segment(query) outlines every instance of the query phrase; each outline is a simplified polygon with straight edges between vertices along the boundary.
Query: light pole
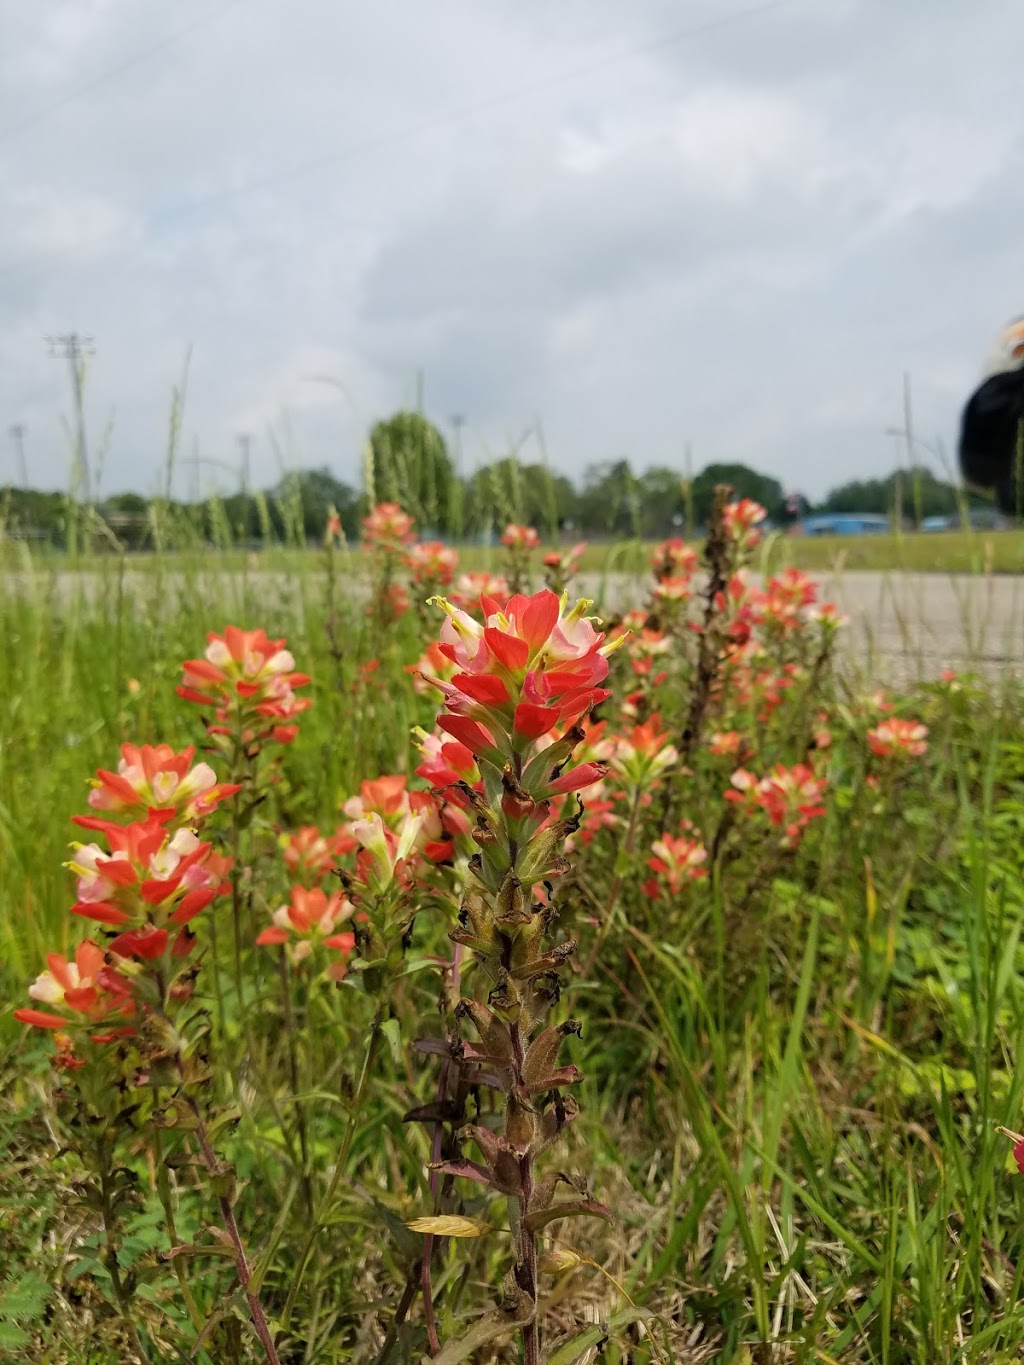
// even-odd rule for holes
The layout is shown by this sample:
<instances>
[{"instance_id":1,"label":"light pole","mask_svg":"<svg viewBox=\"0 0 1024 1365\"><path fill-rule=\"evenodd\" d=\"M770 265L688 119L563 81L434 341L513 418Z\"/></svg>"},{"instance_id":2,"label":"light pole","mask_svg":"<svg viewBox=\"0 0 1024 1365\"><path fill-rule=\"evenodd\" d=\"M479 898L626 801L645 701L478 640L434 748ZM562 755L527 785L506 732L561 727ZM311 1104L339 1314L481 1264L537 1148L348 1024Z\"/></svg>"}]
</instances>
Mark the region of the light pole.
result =
<instances>
[{"instance_id":1,"label":"light pole","mask_svg":"<svg viewBox=\"0 0 1024 1365\"><path fill-rule=\"evenodd\" d=\"M28 490L28 482L24 440L27 428L23 423L15 423L8 429L15 448L15 453L20 485L23 489Z\"/></svg>"}]
</instances>

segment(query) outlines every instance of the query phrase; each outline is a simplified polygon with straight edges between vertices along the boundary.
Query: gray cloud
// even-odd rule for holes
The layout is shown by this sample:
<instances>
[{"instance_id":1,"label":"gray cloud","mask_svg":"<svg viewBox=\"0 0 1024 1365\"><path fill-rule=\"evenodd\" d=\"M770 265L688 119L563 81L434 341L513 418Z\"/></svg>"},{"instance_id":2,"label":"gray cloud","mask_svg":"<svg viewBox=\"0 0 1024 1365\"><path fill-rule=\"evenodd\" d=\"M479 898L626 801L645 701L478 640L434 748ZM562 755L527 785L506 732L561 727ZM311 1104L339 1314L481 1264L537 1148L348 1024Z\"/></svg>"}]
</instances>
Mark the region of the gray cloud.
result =
<instances>
[{"instance_id":1,"label":"gray cloud","mask_svg":"<svg viewBox=\"0 0 1024 1365\"><path fill-rule=\"evenodd\" d=\"M745 459L814 494L849 476L887 471L896 453L884 430L900 421L902 371L912 372L918 432L952 445L959 406L975 379L993 329L1021 309L1018 232L1024 205L1024 124L1016 65L1024 17L1012 0L985 0L969 9L953 0L789 0L722 23L724 5L568 0L543 5L442 0L429 8L392 0L352 13L311 0L178 7L172 19L188 33L150 52L172 29L169 13L118 0L60 0L43 8L0 0L5 41L0 58L0 424L25 421L35 480L54 487L67 481L60 422L67 376L45 353L43 334L77 327L97 337L88 404L97 432L116 411L105 486L153 488L160 477L171 388L193 343L184 449L236 464L235 434L255 432L254 477L277 477L269 426L299 459L356 480L367 423L412 398L420 369L431 416L467 415L467 459L496 454L540 416L554 461L571 474L612 455L680 465L687 440L697 460ZM0 443L0 480L14 459Z\"/></svg>"}]
</instances>

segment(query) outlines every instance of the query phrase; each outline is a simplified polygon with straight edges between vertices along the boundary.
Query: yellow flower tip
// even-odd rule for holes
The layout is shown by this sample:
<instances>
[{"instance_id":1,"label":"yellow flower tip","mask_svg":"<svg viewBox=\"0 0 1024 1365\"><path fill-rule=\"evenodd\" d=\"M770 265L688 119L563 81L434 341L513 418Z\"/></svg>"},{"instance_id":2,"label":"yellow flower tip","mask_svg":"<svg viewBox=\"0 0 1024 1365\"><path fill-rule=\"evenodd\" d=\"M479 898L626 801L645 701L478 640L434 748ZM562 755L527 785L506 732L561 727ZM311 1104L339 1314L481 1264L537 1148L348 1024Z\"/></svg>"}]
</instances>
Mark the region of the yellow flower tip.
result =
<instances>
[{"instance_id":1,"label":"yellow flower tip","mask_svg":"<svg viewBox=\"0 0 1024 1365\"><path fill-rule=\"evenodd\" d=\"M572 610L565 619L567 624L572 624L584 617L587 611L593 604L593 599L580 598ZM563 595L563 611L564 606L567 602L567 593Z\"/></svg>"},{"instance_id":2,"label":"yellow flower tip","mask_svg":"<svg viewBox=\"0 0 1024 1365\"><path fill-rule=\"evenodd\" d=\"M615 639L607 643L601 645L599 652L606 657L622 647L633 634L632 630L627 630Z\"/></svg>"}]
</instances>

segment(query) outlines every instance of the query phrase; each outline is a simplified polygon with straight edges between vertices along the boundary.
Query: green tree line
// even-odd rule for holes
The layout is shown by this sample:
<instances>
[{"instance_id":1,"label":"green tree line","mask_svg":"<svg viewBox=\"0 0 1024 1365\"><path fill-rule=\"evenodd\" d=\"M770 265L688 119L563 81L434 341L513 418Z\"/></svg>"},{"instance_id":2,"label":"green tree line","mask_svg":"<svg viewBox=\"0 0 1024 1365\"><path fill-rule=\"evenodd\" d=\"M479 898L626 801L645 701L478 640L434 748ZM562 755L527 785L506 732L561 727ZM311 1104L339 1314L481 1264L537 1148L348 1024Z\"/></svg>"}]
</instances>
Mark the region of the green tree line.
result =
<instances>
[{"instance_id":1,"label":"green tree line","mask_svg":"<svg viewBox=\"0 0 1024 1365\"><path fill-rule=\"evenodd\" d=\"M415 518L420 534L460 540L487 538L512 520L534 525L546 535L573 534L591 538L660 537L694 532L707 521L716 485L727 482L739 496L760 501L773 521L783 519L786 491L778 480L741 463L713 463L688 480L677 470L654 465L637 474L628 458L589 465L577 482L543 464L504 457L460 478L442 432L419 413L401 412L373 427L369 438L362 489L357 490L324 468L291 471L270 488L189 502L146 498L136 492L108 496L87 514L90 544L105 539L134 550L191 537L205 543L307 543L322 540L330 509L337 510L347 539L358 539L361 518L373 501L396 501ZM849 481L833 489L816 505L803 497L803 506L813 512L901 513L912 522L931 516L956 514L959 490L925 469L893 472L887 478ZM83 512L66 494L8 487L0 490L0 530L65 549L83 526Z\"/></svg>"}]
</instances>

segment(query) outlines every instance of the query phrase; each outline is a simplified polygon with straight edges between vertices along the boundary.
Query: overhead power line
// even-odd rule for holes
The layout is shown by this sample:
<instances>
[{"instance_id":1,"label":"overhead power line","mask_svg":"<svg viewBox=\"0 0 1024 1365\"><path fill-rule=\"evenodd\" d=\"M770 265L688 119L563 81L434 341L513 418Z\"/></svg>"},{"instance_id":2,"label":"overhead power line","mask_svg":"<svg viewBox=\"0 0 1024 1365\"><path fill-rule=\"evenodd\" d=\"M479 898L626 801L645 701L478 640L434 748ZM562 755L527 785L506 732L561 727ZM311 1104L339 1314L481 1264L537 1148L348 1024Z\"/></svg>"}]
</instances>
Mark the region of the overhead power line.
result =
<instances>
[{"instance_id":1,"label":"overhead power line","mask_svg":"<svg viewBox=\"0 0 1024 1365\"><path fill-rule=\"evenodd\" d=\"M205 14L190 24L170 34L95 78L49 104L30 113L20 120L0 129L0 142L37 124L86 95L150 60L205 26L215 21L240 4L243 0L229 0L225 4L211 13Z\"/></svg>"},{"instance_id":2,"label":"overhead power line","mask_svg":"<svg viewBox=\"0 0 1024 1365\"><path fill-rule=\"evenodd\" d=\"M496 109L513 105L526 99L691 39L747 21L793 4L795 0L763 0L758 4L657 37L585 64L544 77L464 105L443 114L347 146L309 160L186 202L164 211L148 220L147 226L151 228L339 163L394 146L464 123ZM0 266L0 274L23 269L66 254L75 248L69 246Z\"/></svg>"},{"instance_id":3,"label":"overhead power line","mask_svg":"<svg viewBox=\"0 0 1024 1365\"><path fill-rule=\"evenodd\" d=\"M480 115L524 100L634 59L793 4L795 0L763 0L758 4L655 38L574 68L562 71L458 107L444 114L344 147L309 160L189 202L166 212L157 221L204 209L220 202L258 191L326 167L464 123Z\"/></svg>"}]
</instances>

